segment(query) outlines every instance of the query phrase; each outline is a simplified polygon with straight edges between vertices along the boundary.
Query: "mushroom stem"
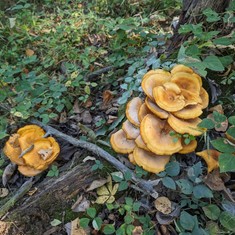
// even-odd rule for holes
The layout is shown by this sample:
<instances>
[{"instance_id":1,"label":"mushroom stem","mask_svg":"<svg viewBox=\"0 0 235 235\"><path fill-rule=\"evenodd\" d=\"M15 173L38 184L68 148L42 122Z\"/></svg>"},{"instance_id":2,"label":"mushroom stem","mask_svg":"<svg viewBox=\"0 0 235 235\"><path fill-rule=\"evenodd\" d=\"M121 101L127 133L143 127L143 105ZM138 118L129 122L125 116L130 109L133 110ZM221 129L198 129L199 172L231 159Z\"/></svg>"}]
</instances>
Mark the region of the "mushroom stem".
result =
<instances>
[{"instance_id":1,"label":"mushroom stem","mask_svg":"<svg viewBox=\"0 0 235 235\"><path fill-rule=\"evenodd\" d=\"M126 172L131 172L132 181L136 184L148 194L150 194L157 193L154 188L152 183L145 180L140 179L136 176L134 172L133 172L127 167L110 154L95 144L84 141L78 140L59 131L36 120L34 120L31 122L40 126L46 130L48 132L53 135L61 138L73 145L87 150L99 156L107 161L119 170L125 173Z\"/></svg>"},{"instance_id":2,"label":"mushroom stem","mask_svg":"<svg viewBox=\"0 0 235 235\"><path fill-rule=\"evenodd\" d=\"M34 148L34 144L32 144L32 145L23 151L21 153L19 156L19 158L22 158L25 154L29 152Z\"/></svg>"}]
</instances>

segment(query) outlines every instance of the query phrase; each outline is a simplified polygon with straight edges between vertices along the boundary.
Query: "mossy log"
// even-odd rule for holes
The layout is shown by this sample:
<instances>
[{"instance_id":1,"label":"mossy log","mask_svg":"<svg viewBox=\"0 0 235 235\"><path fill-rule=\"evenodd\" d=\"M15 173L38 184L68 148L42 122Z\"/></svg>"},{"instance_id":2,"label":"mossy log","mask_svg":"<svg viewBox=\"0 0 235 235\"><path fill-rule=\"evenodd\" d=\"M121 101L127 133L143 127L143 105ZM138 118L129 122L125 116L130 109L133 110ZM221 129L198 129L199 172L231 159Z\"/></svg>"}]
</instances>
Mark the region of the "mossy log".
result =
<instances>
[{"instance_id":1,"label":"mossy log","mask_svg":"<svg viewBox=\"0 0 235 235\"><path fill-rule=\"evenodd\" d=\"M84 193L84 189L90 185L97 177L96 173L91 170L91 166L86 161L86 164L82 163L67 171L60 174L58 178L45 178L42 182L38 183L36 192L31 196L25 196L12 211L9 212L4 221L8 221L13 222L15 226L11 226L9 232L4 235L17 234L23 234L27 235L36 234L43 234L51 228L50 222L54 219L58 219L65 223L70 221L78 217L78 213L72 213L71 207L74 203L77 197L78 196ZM62 233L57 231L57 234L64 234Z\"/></svg>"}]
</instances>

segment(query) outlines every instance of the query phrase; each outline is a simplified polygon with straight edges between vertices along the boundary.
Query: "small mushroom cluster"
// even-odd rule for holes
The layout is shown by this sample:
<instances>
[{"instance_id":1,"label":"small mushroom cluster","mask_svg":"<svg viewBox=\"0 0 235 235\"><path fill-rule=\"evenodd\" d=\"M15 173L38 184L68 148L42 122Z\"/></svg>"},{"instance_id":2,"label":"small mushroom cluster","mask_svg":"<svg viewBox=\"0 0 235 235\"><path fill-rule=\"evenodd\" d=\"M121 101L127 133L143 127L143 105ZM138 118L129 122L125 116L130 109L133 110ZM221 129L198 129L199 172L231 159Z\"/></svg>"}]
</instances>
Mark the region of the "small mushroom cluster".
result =
<instances>
[{"instance_id":1,"label":"small mushroom cluster","mask_svg":"<svg viewBox=\"0 0 235 235\"><path fill-rule=\"evenodd\" d=\"M3 153L14 163L18 165L18 169L20 173L24 175L29 177L34 176L40 173L49 167L50 164L55 160L58 155L60 151L59 145L53 137L44 138L45 133L43 129L36 125L27 125L17 131L17 133L13 134L6 143L3 149Z\"/></svg>"},{"instance_id":2,"label":"small mushroom cluster","mask_svg":"<svg viewBox=\"0 0 235 235\"><path fill-rule=\"evenodd\" d=\"M171 155L178 152L184 154L194 151L197 145L197 140L192 140L189 144L185 144L183 135L186 134L197 136L201 135L205 131L197 126L201 121L199 117L204 109L208 106L209 100L208 94L202 86L202 78L190 68L183 65L177 65L169 72L160 69L148 71L144 76L141 85L146 97L144 101L138 97L133 98L127 105L126 110L126 114L127 120L122 124L122 129L111 135L110 141L113 148L117 153L129 154L128 158L131 162L140 166L147 171L155 173L159 173L165 169L165 165L169 162ZM177 139L172 137L172 132L179 134Z\"/></svg>"}]
</instances>

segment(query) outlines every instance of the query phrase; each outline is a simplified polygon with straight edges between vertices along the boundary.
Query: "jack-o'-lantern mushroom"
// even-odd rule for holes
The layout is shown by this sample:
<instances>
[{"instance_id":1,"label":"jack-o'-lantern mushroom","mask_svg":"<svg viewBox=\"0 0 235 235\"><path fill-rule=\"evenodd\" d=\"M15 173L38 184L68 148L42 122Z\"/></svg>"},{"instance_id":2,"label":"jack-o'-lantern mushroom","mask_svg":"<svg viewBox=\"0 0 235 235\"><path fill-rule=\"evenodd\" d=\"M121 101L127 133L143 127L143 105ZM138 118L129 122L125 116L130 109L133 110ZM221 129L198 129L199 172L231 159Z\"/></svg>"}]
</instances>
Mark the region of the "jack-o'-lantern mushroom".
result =
<instances>
[{"instance_id":1,"label":"jack-o'-lantern mushroom","mask_svg":"<svg viewBox=\"0 0 235 235\"><path fill-rule=\"evenodd\" d=\"M186 133L191 135L196 136L202 135L205 131L205 129L198 127L198 125L201 121L201 119L197 117L198 118L183 120L184 119L180 119L171 114L170 114L167 120L172 129L176 132L182 134L186 134Z\"/></svg>"},{"instance_id":2,"label":"jack-o'-lantern mushroom","mask_svg":"<svg viewBox=\"0 0 235 235\"><path fill-rule=\"evenodd\" d=\"M202 113L202 106L199 104L195 104L197 105L189 105L180 110L176 112L172 112L173 115L178 118L183 119L193 119L199 117Z\"/></svg>"},{"instance_id":3,"label":"jack-o'-lantern mushroom","mask_svg":"<svg viewBox=\"0 0 235 235\"><path fill-rule=\"evenodd\" d=\"M111 137L110 141L111 145L115 152L120 153L126 154L128 153L132 153L136 145L134 140L128 140L125 133L121 128L120 130L111 135Z\"/></svg>"},{"instance_id":4,"label":"jack-o'-lantern mushroom","mask_svg":"<svg viewBox=\"0 0 235 235\"><path fill-rule=\"evenodd\" d=\"M133 98L131 101L128 102L126 109L126 116L129 121L134 125L138 127L140 126L140 122L138 117L138 113L140 108L143 103L143 101L138 97Z\"/></svg>"},{"instance_id":5,"label":"jack-o'-lantern mushroom","mask_svg":"<svg viewBox=\"0 0 235 235\"><path fill-rule=\"evenodd\" d=\"M47 169L50 164L55 160L58 155L60 151L60 149L59 145L53 137L50 137L46 138L42 138L35 141L33 145L33 149L23 155L23 159L24 159L26 165L33 168L37 170L43 170Z\"/></svg>"},{"instance_id":6,"label":"jack-o'-lantern mushroom","mask_svg":"<svg viewBox=\"0 0 235 235\"><path fill-rule=\"evenodd\" d=\"M171 155L177 152L182 149L182 147L180 137L177 141L173 141L173 139L170 133L175 130L173 130L168 124L166 120L162 120L155 116L151 114L149 114L142 120L141 124L140 129L141 136L148 149L152 152L158 155Z\"/></svg>"},{"instance_id":7,"label":"jack-o'-lantern mushroom","mask_svg":"<svg viewBox=\"0 0 235 235\"><path fill-rule=\"evenodd\" d=\"M143 149L147 151L151 151L147 148L147 146L144 142L140 134L135 140L135 142L138 147Z\"/></svg>"},{"instance_id":8,"label":"jack-o'-lantern mushroom","mask_svg":"<svg viewBox=\"0 0 235 235\"><path fill-rule=\"evenodd\" d=\"M44 170L48 168L51 163L55 160L58 155L60 151L59 145L53 137L43 138L45 134L44 130L38 126L34 125L28 125L24 127L19 129L16 134L13 134L6 143L3 150L5 155L14 163L18 165L18 169L20 173L24 175L29 177L34 176L40 173Z\"/></svg>"},{"instance_id":9,"label":"jack-o'-lantern mushroom","mask_svg":"<svg viewBox=\"0 0 235 235\"><path fill-rule=\"evenodd\" d=\"M157 86L159 86L170 80L170 78L171 74L168 72L161 69L156 69L158 70L152 70L146 73L143 78L141 85L142 88L145 93L150 99L154 100L153 95L153 88Z\"/></svg>"},{"instance_id":10,"label":"jack-o'-lantern mushroom","mask_svg":"<svg viewBox=\"0 0 235 235\"><path fill-rule=\"evenodd\" d=\"M128 121L130 120L127 120L123 123L122 128L126 135L127 139L135 139L139 136L140 132L139 128L134 126L133 124Z\"/></svg>"},{"instance_id":11,"label":"jack-o'-lantern mushroom","mask_svg":"<svg viewBox=\"0 0 235 235\"><path fill-rule=\"evenodd\" d=\"M164 83L162 86L158 86L153 89L153 94L155 101L158 106L164 110L169 112L173 112L181 110L185 105L185 100L182 94L181 95L181 90L179 86L177 84L170 82L166 82L168 83Z\"/></svg>"},{"instance_id":12,"label":"jack-o'-lantern mushroom","mask_svg":"<svg viewBox=\"0 0 235 235\"><path fill-rule=\"evenodd\" d=\"M140 108L138 114L139 121L141 122L143 119L147 114L151 114L152 113L148 107L147 107L146 103L143 103Z\"/></svg>"},{"instance_id":13,"label":"jack-o'-lantern mushroom","mask_svg":"<svg viewBox=\"0 0 235 235\"><path fill-rule=\"evenodd\" d=\"M191 75L192 74L181 72L179 72L175 74L171 77L171 82L177 84L180 89L184 89L191 92L199 95L201 86L200 83L196 77Z\"/></svg>"},{"instance_id":14,"label":"jack-o'-lantern mushroom","mask_svg":"<svg viewBox=\"0 0 235 235\"><path fill-rule=\"evenodd\" d=\"M181 154L185 154L190 153L194 151L195 151L195 150L197 146L197 141L195 140L191 140L189 144L185 144L184 139L182 139L182 146L183 148L178 152Z\"/></svg>"},{"instance_id":15,"label":"jack-o'-lantern mushroom","mask_svg":"<svg viewBox=\"0 0 235 235\"><path fill-rule=\"evenodd\" d=\"M138 166L144 167L143 168L143 169L149 172L156 173L158 173L164 170L166 165L169 161L170 160L170 156L163 156L157 155L153 153L137 147L134 149L133 156L134 160Z\"/></svg>"},{"instance_id":16,"label":"jack-o'-lantern mushroom","mask_svg":"<svg viewBox=\"0 0 235 235\"><path fill-rule=\"evenodd\" d=\"M202 87L201 86L200 93L200 97L202 101L201 100L202 109L204 109L208 107L209 103L209 96L206 90Z\"/></svg>"},{"instance_id":17,"label":"jack-o'-lantern mushroom","mask_svg":"<svg viewBox=\"0 0 235 235\"><path fill-rule=\"evenodd\" d=\"M200 152L196 152L196 154L204 159L208 167L208 173L215 169L217 169L219 166L218 159L220 154L221 153L216 150L212 149L208 149L204 150Z\"/></svg>"}]
</instances>

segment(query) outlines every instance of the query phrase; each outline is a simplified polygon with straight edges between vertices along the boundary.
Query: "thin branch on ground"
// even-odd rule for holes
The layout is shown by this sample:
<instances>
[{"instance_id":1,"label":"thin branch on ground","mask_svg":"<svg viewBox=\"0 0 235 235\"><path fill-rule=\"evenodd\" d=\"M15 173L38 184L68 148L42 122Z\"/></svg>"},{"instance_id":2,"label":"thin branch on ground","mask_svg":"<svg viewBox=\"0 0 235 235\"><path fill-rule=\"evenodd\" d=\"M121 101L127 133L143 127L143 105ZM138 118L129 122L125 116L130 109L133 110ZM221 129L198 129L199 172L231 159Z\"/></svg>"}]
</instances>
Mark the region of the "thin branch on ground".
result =
<instances>
[{"instance_id":1,"label":"thin branch on ground","mask_svg":"<svg viewBox=\"0 0 235 235\"><path fill-rule=\"evenodd\" d=\"M32 123L40 126L46 130L49 133L64 140L77 147L79 147L87 150L93 153L94 154L99 156L107 161L117 169L124 173L127 172L131 172L132 180L136 185L137 186L143 190L148 194L154 195L155 198L157 194L157 193L154 189L152 183L148 181L141 179L137 178L137 177L133 171L132 171L127 167L110 154L95 144L84 141L79 140L73 137L67 135L55 129L36 120L33 120Z\"/></svg>"}]
</instances>

